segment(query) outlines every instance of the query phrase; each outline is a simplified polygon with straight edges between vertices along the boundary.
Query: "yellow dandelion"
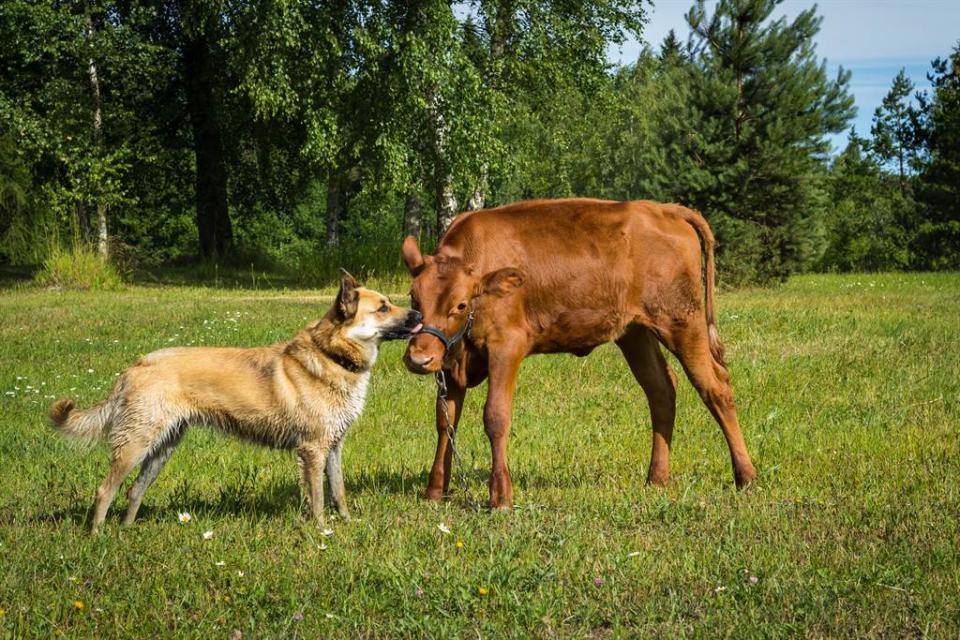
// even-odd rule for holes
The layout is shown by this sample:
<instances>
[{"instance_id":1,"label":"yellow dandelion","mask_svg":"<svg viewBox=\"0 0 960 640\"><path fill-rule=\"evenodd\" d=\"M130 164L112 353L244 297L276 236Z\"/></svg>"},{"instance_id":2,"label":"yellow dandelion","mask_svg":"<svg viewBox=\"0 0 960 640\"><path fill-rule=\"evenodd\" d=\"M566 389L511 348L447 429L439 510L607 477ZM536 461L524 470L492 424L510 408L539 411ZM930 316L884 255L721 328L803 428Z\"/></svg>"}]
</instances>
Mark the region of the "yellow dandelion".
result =
<instances>
[{"instance_id":1,"label":"yellow dandelion","mask_svg":"<svg viewBox=\"0 0 960 640\"><path fill-rule=\"evenodd\" d=\"M457 540L456 545L456 546L458 549L462 549L464 548L464 544L462 540Z\"/></svg>"},{"instance_id":2,"label":"yellow dandelion","mask_svg":"<svg viewBox=\"0 0 960 640\"><path fill-rule=\"evenodd\" d=\"M480 596L485 596L489 593L489 589L485 586L481 586L478 588L478 592Z\"/></svg>"},{"instance_id":3,"label":"yellow dandelion","mask_svg":"<svg viewBox=\"0 0 960 640\"><path fill-rule=\"evenodd\" d=\"M0 617L4 617L6 613L6 610L2 607L0 607Z\"/></svg>"},{"instance_id":4,"label":"yellow dandelion","mask_svg":"<svg viewBox=\"0 0 960 640\"><path fill-rule=\"evenodd\" d=\"M85 606L84 602L81 600L75 600L73 604L74 608L78 610L82 610L86 607Z\"/></svg>"}]
</instances>

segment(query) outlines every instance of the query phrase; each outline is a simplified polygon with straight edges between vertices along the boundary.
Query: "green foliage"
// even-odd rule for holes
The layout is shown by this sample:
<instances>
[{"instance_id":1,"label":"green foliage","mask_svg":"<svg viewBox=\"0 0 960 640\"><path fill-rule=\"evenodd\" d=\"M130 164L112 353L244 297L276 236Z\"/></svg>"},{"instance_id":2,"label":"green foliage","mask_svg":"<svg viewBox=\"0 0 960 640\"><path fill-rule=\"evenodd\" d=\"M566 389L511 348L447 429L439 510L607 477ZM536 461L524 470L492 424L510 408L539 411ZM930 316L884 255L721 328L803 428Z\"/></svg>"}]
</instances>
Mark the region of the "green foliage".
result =
<instances>
[{"instance_id":1,"label":"green foliage","mask_svg":"<svg viewBox=\"0 0 960 640\"><path fill-rule=\"evenodd\" d=\"M933 96L922 95L920 101L924 119L924 134L927 144L927 157L921 168L918 181L918 199L925 205L925 215L917 230L914 247L919 267L935 269L960 269L960 42L948 58L934 60L932 77Z\"/></svg>"},{"instance_id":2,"label":"green foliage","mask_svg":"<svg viewBox=\"0 0 960 640\"><path fill-rule=\"evenodd\" d=\"M9 136L0 136L0 263L10 261L19 261L31 257L34 247L30 239L31 207L29 192L31 186L28 169L16 152L15 146Z\"/></svg>"},{"instance_id":3,"label":"green foliage","mask_svg":"<svg viewBox=\"0 0 960 640\"><path fill-rule=\"evenodd\" d=\"M830 146L825 136L843 130L853 116L853 98L847 93L850 74L841 68L834 79L827 78L825 62L816 57L814 39L822 22L813 9L803 11L790 21L785 18L771 20L775 0L723 0L709 16L703 1L698 2L687 16L694 35L690 45L696 60L692 80L692 100L698 117L690 125L691 143L686 152L709 177L703 189L689 189L681 199L702 209L717 228L720 269L735 281L767 281L781 279L810 265L817 256L822 194L822 163Z\"/></svg>"},{"instance_id":4,"label":"green foliage","mask_svg":"<svg viewBox=\"0 0 960 640\"><path fill-rule=\"evenodd\" d=\"M879 166L865 150L866 142L853 134L846 149L833 163L828 181L829 201L826 220L828 243L818 267L825 270L852 271L875 271L904 269L912 265L904 213L917 205L900 195L895 179L884 174Z\"/></svg>"},{"instance_id":5,"label":"green foliage","mask_svg":"<svg viewBox=\"0 0 960 640\"><path fill-rule=\"evenodd\" d=\"M109 291L123 289L123 280L116 268L110 262L104 261L94 250L82 245L68 251L55 248L50 252L35 277L36 283L41 286L58 289L67 289Z\"/></svg>"},{"instance_id":6,"label":"green foliage","mask_svg":"<svg viewBox=\"0 0 960 640\"><path fill-rule=\"evenodd\" d=\"M891 89L874 115L871 139L863 140L852 135L846 151L834 162L829 179L831 198L836 210L828 218L828 246L819 264L820 268L835 270L926 269L960 269L960 102L960 81L957 70L960 54L959 46L950 58L933 60L932 93L918 92L916 105L908 99L913 87L902 71L893 79Z\"/></svg>"},{"instance_id":7,"label":"green foliage","mask_svg":"<svg viewBox=\"0 0 960 640\"><path fill-rule=\"evenodd\" d=\"M872 141L872 149L877 158L886 165L892 164L898 175L901 195L906 195L907 185L906 177L918 154L919 136L916 125L919 115L910 101L915 86L906 76L905 72L902 68L894 79L890 90L875 112L871 129Z\"/></svg>"},{"instance_id":8,"label":"green foliage","mask_svg":"<svg viewBox=\"0 0 960 640\"><path fill-rule=\"evenodd\" d=\"M719 274L725 284L772 282L807 269L949 268L957 263L956 63L935 62L932 93L911 104L912 86L901 72L876 116L867 160L829 163L827 136L844 128L852 112L846 71L829 79L813 45L821 23L814 9L774 21L775 0L696 1L688 16L693 35L685 44L671 31L657 52L645 47L636 63L613 69L607 53L629 34L640 37L648 8L643 0L600 1L488 0L456 5L441 0L298 3L284 0L204 1L143 0L52 3L11 0L0 7L0 261L38 264L52 247L96 244L101 213L118 262L143 269L208 260L244 269L250 264L295 275L347 255L376 272L394 267L400 236L412 228L432 243L451 213L528 198L576 196L677 201L702 210L717 232Z\"/></svg>"}]
</instances>

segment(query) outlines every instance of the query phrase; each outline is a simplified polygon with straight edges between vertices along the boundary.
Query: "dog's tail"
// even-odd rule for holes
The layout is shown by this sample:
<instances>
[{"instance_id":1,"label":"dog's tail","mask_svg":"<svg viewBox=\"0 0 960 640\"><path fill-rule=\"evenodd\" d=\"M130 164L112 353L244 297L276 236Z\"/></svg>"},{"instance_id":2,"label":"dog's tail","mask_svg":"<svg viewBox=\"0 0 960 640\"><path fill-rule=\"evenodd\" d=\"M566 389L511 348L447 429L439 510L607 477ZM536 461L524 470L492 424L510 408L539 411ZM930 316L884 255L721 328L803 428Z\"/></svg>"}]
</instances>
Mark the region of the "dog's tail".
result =
<instances>
[{"instance_id":1,"label":"dog's tail","mask_svg":"<svg viewBox=\"0 0 960 640\"><path fill-rule=\"evenodd\" d=\"M75 410L75 402L70 399L64 398L58 400L50 407L48 415L52 426L66 436L88 442L92 442L101 438L110 422L112 414L112 398L85 410Z\"/></svg>"},{"instance_id":2,"label":"dog's tail","mask_svg":"<svg viewBox=\"0 0 960 640\"><path fill-rule=\"evenodd\" d=\"M696 230L701 239L705 256L705 311L710 351L715 361L725 367L725 350L717 330L715 312L715 258L714 253L715 239L711 229L705 218L698 212L682 207L677 207L681 217Z\"/></svg>"}]
</instances>

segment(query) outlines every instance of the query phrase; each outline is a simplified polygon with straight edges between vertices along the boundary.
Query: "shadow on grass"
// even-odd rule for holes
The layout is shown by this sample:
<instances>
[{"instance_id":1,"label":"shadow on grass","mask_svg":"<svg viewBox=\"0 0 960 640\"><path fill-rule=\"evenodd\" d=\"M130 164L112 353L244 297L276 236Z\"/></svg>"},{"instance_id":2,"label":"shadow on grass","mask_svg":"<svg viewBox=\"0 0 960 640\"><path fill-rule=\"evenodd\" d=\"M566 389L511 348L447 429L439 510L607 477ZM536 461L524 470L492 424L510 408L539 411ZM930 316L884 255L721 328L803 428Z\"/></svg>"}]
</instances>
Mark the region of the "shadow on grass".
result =
<instances>
[{"instance_id":1,"label":"shadow on grass","mask_svg":"<svg viewBox=\"0 0 960 640\"><path fill-rule=\"evenodd\" d=\"M216 499L203 496L188 482L180 481L164 504L151 503L149 490L137 516L137 521L161 522L170 520L172 514L183 512L202 517L247 516L270 517L293 513L307 513L299 480L285 479L258 483L256 474L241 473L237 479L222 486ZM421 471L388 471L348 473L345 482L348 502L356 495L369 493L412 496L410 507L414 508L421 500L427 485L428 471L426 467ZM463 479L455 472L443 501L457 505L466 510L486 509L489 472L485 469L472 469L465 472ZM45 511L22 518L12 513L0 514L0 525L23 523L37 524L70 522L79 526L88 526L91 504L78 502L70 507L53 511ZM542 487L568 487L588 483L589 479L547 474L516 473L513 477L514 485L521 490ZM126 508L124 487L111 507L107 521L117 521L122 518ZM325 480L325 502L328 514L333 512Z\"/></svg>"},{"instance_id":2,"label":"shadow on grass","mask_svg":"<svg viewBox=\"0 0 960 640\"><path fill-rule=\"evenodd\" d=\"M35 273L39 267L37 266L22 266L0 265L0 289L9 288L14 288L20 285L30 284L33 280Z\"/></svg>"}]
</instances>

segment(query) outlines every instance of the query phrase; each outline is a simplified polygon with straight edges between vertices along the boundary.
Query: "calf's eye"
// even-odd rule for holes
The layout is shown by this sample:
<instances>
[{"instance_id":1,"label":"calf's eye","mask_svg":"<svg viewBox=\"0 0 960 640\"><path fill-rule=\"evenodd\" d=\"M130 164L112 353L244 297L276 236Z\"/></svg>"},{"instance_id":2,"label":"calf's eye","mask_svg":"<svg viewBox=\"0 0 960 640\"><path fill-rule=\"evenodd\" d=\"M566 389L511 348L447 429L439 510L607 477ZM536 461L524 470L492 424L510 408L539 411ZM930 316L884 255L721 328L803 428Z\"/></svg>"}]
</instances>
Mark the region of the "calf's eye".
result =
<instances>
[{"instance_id":1,"label":"calf's eye","mask_svg":"<svg viewBox=\"0 0 960 640\"><path fill-rule=\"evenodd\" d=\"M466 302L461 302L457 307L458 311L462 311L465 310L467 305Z\"/></svg>"}]
</instances>

